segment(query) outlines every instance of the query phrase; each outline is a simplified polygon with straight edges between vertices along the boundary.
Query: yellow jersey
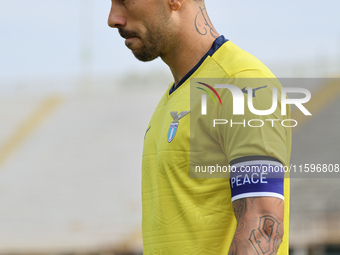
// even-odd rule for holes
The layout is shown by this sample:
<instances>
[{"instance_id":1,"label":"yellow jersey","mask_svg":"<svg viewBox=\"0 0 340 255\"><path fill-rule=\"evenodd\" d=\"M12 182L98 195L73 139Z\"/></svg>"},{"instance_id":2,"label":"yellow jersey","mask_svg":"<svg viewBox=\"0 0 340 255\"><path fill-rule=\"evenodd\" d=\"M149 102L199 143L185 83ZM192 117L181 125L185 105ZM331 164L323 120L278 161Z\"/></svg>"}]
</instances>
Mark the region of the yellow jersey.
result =
<instances>
[{"instance_id":1,"label":"yellow jersey","mask_svg":"<svg viewBox=\"0 0 340 255\"><path fill-rule=\"evenodd\" d=\"M267 178L258 173L239 175L241 168L283 167L289 165L291 145L291 133L288 125L281 125L285 118L289 118L289 110L285 116L281 115L279 104L269 115L256 115L245 106L242 114L233 114L241 109L236 107L236 98L230 89L217 89L217 84L230 84L244 96L244 103L249 99L256 110L269 110L272 105L272 90L281 86L269 69L257 59L221 36L217 38L209 51L201 60L181 81L176 87L171 84L161 99L148 125L144 140L142 167L142 197L143 211L142 222L144 255L168 254L213 255L227 254L235 232L237 223L233 210L232 201L247 197L266 196L277 197L285 200L284 231L283 241L278 251L280 255L288 254L289 212L289 178ZM237 169L236 174L229 169Z\"/></svg>"}]
</instances>

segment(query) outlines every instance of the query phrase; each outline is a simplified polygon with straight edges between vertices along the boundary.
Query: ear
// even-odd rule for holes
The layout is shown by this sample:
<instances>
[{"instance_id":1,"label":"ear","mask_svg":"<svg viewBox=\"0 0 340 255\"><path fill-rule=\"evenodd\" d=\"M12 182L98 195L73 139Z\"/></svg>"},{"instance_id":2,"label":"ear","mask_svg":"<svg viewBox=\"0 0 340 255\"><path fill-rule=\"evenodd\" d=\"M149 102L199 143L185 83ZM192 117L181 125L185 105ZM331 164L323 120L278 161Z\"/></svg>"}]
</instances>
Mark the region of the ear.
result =
<instances>
[{"instance_id":1,"label":"ear","mask_svg":"<svg viewBox=\"0 0 340 255\"><path fill-rule=\"evenodd\" d=\"M168 0L169 5L171 10L174 11L178 11L181 7L182 5L184 0Z\"/></svg>"}]
</instances>

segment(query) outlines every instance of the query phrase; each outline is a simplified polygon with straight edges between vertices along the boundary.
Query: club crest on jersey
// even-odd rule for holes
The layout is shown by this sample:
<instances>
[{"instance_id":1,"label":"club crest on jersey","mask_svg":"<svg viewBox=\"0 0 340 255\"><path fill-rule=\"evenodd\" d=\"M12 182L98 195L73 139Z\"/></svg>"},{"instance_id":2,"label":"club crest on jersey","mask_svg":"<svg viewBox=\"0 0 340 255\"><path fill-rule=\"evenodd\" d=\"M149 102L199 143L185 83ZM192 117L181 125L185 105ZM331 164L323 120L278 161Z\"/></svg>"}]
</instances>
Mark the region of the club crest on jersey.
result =
<instances>
[{"instance_id":1,"label":"club crest on jersey","mask_svg":"<svg viewBox=\"0 0 340 255\"><path fill-rule=\"evenodd\" d=\"M175 111L170 113L173 119L173 120L170 125L168 133L168 138L167 136L168 142L169 143L171 143L173 140L177 132L179 124L179 120L181 119L189 113L191 112L189 111L184 111L179 114L177 113L179 112Z\"/></svg>"}]
</instances>

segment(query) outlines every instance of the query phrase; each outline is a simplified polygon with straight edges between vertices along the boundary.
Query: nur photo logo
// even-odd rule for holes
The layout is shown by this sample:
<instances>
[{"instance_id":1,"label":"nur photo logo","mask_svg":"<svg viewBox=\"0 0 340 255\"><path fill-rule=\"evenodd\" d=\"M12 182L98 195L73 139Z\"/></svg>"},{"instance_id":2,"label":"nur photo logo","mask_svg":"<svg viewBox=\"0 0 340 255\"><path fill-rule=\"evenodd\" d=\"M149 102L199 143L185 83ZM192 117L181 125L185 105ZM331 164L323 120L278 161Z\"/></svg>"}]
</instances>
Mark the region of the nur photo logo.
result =
<instances>
[{"instance_id":1,"label":"nur photo logo","mask_svg":"<svg viewBox=\"0 0 340 255\"><path fill-rule=\"evenodd\" d=\"M262 116L270 116L275 112L280 103L281 116L287 116L287 112L288 106L294 106L306 116L311 116L312 114L308 111L304 105L311 100L311 95L310 91L304 88L294 87L284 87L280 88L274 87L272 88L267 85L251 87L244 86L242 89L234 85L228 84L215 84L215 87L202 82L196 82L199 84L204 86L206 88L198 87L197 88L207 93L201 95L201 115L208 115L207 102L207 94L211 97L217 107L217 102L213 94L213 92L220 102L220 107L223 107L223 103L221 98L216 89L226 89L231 93L232 101L232 110L233 116L245 116L245 106L253 115ZM213 126L220 125L230 124L231 126L236 125L240 125L252 127L262 127L266 122L271 123L273 128L275 122L280 122L283 127L296 127L299 123L293 119L263 119L263 117L260 119L253 119L247 120L245 119L241 122L232 122L234 121L220 118L213 121ZM271 107L267 109L255 109L254 102L258 94L266 90L271 90ZM299 98L290 98L287 96L292 96L293 95ZM278 95L280 90L280 96Z\"/></svg>"}]
</instances>

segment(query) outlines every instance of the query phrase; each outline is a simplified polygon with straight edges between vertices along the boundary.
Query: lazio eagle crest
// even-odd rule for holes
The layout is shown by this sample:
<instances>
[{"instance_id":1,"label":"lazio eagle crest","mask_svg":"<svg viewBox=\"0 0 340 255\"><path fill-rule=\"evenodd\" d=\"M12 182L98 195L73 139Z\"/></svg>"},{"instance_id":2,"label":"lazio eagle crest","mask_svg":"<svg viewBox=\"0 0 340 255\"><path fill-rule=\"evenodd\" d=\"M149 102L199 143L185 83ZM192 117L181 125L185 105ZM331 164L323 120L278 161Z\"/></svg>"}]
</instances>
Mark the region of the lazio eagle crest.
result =
<instances>
[{"instance_id":1,"label":"lazio eagle crest","mask_svg":"<svg viewBox=\"0 0 340 255\"><path fill-rule=\"evenodd\" d=\"M176 135L179 124L179 120L185 116L189 113L191 112L189 111L184 111L179 114L177 113L179 112L175 111L170 113L173 119L173 120L170 125L168 133L168 143L171 143L175 136Z\"/></svg>"}]
</instances>

